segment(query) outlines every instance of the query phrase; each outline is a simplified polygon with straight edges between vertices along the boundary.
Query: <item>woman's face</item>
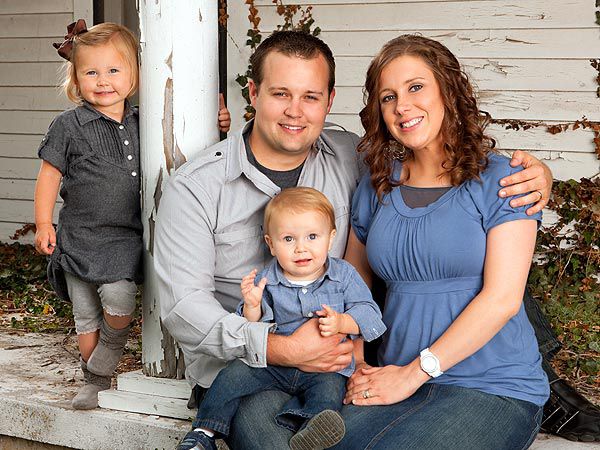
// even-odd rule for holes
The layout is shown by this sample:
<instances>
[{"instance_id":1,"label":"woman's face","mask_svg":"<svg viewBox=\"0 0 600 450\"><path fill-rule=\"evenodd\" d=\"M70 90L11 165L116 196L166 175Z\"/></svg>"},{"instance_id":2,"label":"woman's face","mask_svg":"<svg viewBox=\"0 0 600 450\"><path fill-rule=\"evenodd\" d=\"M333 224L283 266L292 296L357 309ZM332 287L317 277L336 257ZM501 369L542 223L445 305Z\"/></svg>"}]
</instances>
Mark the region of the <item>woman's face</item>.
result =
<instances>
[{"instance_id":1,"label":"woman's face","mask_svg":"<svg viewBox=\"0 0 600 450\"><path fill-rule=\"evenodd\" d=\"M438 83L433 73L423 59L417 56L403 55L391 61L383 70L380 75L378 96L383 119L391 135L400 143L416 152L425 151L441 152L443 148L440 131L444 116L444 103Z\"/></svg>"}]
</instances>

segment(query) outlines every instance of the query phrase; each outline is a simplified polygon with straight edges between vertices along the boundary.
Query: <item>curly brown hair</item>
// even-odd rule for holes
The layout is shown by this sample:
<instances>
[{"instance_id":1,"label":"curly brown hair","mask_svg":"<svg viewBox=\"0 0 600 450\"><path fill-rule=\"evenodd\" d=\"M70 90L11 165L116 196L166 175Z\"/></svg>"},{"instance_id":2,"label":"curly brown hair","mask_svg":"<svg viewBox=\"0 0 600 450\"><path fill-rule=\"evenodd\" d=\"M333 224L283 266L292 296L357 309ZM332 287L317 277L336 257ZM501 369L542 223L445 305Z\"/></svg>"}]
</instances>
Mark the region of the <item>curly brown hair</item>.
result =
<instances>
[{"instance_id":1,"label":"curly brown hair","mask_svg":"<svg viewBox=\"0 0 600 450\"><path fill-rule=\"evenodd\" d=\"M489 114L479 111L472 86L456 57L441 43L423 36L406 34L398 37L386 43L372 61L367 72L364 93L365 106L359 113L365 133L358 146L358 151L366 154L365 161L370 170L372 183L380 200L384 194L390 192L393 187L402 184L402 180L396 181L392 180L393 160L388 149L389 142L393 139L387 128L382 116L378 92L381 73L387 65L400 56L409 55L421 58L432 71L439 86L444 105L444 118L440 130L446 156L443 167L450 178L451 184L456 186L470 179L479 179L479 174L487 167L488 161L487 155L495 146L495 141L483 132L489 121ZM415 156L408 147L405 160L410 160Z\"/></svg>"}]
</instances>

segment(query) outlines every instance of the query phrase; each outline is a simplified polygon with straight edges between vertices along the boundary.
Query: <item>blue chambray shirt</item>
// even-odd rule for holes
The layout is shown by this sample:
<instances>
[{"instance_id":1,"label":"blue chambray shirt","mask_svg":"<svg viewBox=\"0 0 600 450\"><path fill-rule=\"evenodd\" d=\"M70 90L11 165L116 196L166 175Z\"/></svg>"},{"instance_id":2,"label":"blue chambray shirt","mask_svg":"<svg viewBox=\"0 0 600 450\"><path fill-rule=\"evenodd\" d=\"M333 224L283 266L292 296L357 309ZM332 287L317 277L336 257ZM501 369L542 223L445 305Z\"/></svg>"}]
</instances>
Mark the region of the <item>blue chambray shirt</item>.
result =
<instances>
[{"instance_id":1,"label":"blue chambray shirt","mask_svg":"<svg viewBox=\"0 0 600 450\"><path fill-rule=\"evenodd\" d=\"M289 335L308 320L318 317L315 313L322 309L322 305L326 304L337 312L349 314L356 322L365 341L371 341L382 335L386 329L379 308L373 299L369 289L353 266L344 260L329 256L326 263L327 268L323 276L306 286L295 285L286 279L280 266L275 258L255 277L256 284L265 276L268 282L263 293L261 322L276 323L275 334ZM349 377L354 371L354 358L351 364L338 373ZM242 315L243 300L237 307L237 314Z\"/></svg>"}]
</instances>

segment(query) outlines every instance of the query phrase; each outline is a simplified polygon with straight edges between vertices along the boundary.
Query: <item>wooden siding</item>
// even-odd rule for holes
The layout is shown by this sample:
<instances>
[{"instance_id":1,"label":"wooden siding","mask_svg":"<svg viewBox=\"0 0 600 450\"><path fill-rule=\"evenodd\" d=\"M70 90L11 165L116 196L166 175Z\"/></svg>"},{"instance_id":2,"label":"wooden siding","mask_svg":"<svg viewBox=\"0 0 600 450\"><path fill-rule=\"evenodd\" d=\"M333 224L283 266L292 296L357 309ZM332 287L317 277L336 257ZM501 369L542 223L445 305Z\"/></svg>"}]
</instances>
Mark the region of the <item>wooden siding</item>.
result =
<instances>
[{"instance_id":1,"label":"wooden siding","mask_svg":"<svg viewBox=\"0 0 600 450\"><path fill-rule=\"evenodd\" d=\"M91 24L91 10L92 0L1 0L0 5L0 241L8 241L10 236L25 223L33 222L33 197L36 177L41 163L37 157L37 148L51 121L58 113L71 106L57 86L62 78L62 61L51 44L61 41L66 31L66 25L74 20L74 14L84 17ZM31 242L33 237L30 233L22 241ZM54 217L55 221L60 208L56 207Z\"/></svg>"},{"instance_id":2,"label":"wooden siding","mask_svg":"<svg viewBox=\"0 0 600 450\"><path fill-rule=\"evenodd\" d=\"M357 113L362 108L362 87L367 66L374 55L385 42L399 34L416 32L441 41L457 55L478 90L482 109L491 113L494 118L539 121L550 124L570 122L586 117L591 120L600 121L600 100L597 96L596 72L590 65L590 59L599 58L600 28L594 23L596 7L593 1L567 0L530 0L518 2L507 0L370 0L354 1L332 0L295 0L296 4L311 5L315 23L322 31L320 36L332 49L336 58L336 78L337 94L328 120L360 134L362 130ZM600 164L594 153L593 132L581 129L552 135L542 127L510 131L499 125L491 125L488 131L497 139L499 148L507 150L525 149L545 159L558 179L588 177L599 173ZM228 104L233 116L233 127L241 127L244 103L235 76L246 71L249 49L245 44L246 32L249 27L247 6L239 4L234 7L229 3L228 85ZM267 36L281 21L270 0L256 0L261 19L260 28Z\"/></svg>"}]
</instances>

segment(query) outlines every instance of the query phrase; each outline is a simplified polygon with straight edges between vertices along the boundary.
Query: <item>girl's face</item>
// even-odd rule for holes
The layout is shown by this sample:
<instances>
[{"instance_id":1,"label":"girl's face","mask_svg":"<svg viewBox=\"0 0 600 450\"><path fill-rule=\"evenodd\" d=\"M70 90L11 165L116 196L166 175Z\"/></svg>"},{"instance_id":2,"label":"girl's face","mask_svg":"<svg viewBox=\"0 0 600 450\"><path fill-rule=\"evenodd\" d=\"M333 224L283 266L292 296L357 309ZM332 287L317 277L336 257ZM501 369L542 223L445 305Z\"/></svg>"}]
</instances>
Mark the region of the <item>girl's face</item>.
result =
<instances>
[{"instance_id":1,"label":"girl's face","mask_svg":"<svg viewBox=\"0 0 600 450\"><path fill-rule=\"evenodd\" d=\"M444 103L437 80L427 64L419 57L408 55L404 55L392 60L381 72L379 83L379 94L380 109L385 123L391 135L400 143L416 152L426 150L441 152L443 148L440 131L444 117Z\"/></svg>"},{"instance_id":2,"label":"girl's face","mask_svg":"<svg viewBox=\"0 0 600 450\"><path fill-rule=\"evenodd\" d=\"M77 84L82 98L91 104L98 111L120 122L123 116L124 108L124 103L132 88L132 74L129 65L117 50L110 42L104 45L90 46L82 46L77 49L75 61L76 65Z\"/></svg>"}]
</instances>

